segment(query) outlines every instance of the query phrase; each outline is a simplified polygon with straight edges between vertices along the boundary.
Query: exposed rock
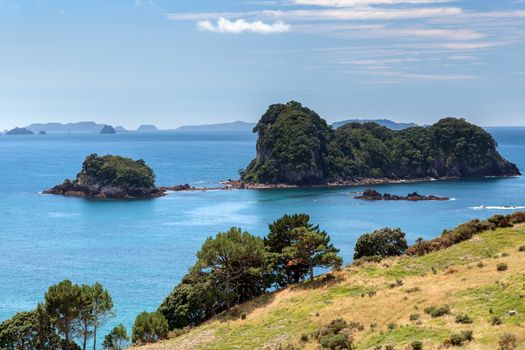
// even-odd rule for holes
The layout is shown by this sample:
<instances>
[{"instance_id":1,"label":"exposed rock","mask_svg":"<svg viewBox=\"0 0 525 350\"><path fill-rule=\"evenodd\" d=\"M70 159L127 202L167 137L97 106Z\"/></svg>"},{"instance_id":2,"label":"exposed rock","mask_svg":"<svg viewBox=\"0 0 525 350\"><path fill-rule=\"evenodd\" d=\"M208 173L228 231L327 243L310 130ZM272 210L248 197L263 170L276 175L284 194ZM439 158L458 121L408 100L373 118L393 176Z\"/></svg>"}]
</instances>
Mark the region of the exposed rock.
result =
<instances>
[{"instance_id":1,"label":"exposed rock","mask_svg":"<svg viewBox=\"0 0 525 350\"><path fill-rule=\"evenodd\" d=\"M432 195L421 195L416 192L411 193L406 196L402 196L394 195L387 193L382 194L375 190L371 189L366 189L361 195L354 197L357 199L367 200L371 201L382 200L397 200L420 201L439 201L450 200L446 197L440 197Z\"/></svg>"}]
</instances>

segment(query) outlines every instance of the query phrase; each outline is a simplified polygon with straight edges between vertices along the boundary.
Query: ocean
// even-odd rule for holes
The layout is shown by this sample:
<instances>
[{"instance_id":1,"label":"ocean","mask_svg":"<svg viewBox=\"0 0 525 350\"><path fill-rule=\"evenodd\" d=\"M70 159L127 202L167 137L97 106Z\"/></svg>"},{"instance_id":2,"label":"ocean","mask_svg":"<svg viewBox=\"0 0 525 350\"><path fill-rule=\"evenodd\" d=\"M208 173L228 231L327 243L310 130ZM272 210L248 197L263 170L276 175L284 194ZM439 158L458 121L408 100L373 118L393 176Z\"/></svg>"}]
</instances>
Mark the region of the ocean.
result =
<instances>
[{"instance_id":1,"label":"ocean","mask_svg":"<svg viewBox=\"0 0 525 350\"><path fill-rule=\"evenodd\" d=\"M104 334L117 323L123 323L130 332L135 317L140 311L154 311L194 262L196 253L206 238L234 226L261 236L267 234L267 225L284 214L304 212L311 216L312 221L328 232L346 262L350 263L356 239L362 234L384 226L399 227L405 231L410 242L419 237L427 239L437 236L445 229L474 218L484 218L525 208L525 178L484 179L373 186L379 191L402 195L412 192L450 197L451 201L423 202L366 202L353 199L354 193L365 187L292 189L280 190L242 190L172 193L162 198L138 201L104 201L44 195L40 192L62 182L66 178L74 178L87 154L116 154L146 161L156 172L158 185L190 184L201 187L214 187L222 180L238 178L238 172L255 157L255 136L247 134L187 134L165 133L127 133L114 135L58 134L19 136L0 136L0 321L10 318L17 312L31 310L41 301L48 286L67 278L76 283L102 283L111 292L117 313L100 332L99 344ZM525 128L488 128L498 142L501 153L525 172Z\"/></svg>"}]
</instances>

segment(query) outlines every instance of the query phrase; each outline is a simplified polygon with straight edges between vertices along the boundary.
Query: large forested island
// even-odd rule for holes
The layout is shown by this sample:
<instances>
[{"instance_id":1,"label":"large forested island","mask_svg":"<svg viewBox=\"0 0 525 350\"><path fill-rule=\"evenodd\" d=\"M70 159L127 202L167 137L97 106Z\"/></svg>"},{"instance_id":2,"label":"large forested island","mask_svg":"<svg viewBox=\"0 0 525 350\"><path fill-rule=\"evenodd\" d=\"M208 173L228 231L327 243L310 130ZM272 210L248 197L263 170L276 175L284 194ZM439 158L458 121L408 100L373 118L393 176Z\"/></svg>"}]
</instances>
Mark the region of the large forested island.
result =
<instances>
[{"instance_id":1,"label":"large forested island","mask_svg":"<svg viewBox=\"0 0 525 350\"><path fill-rule=\"evenodd\" d=\"M334 130L315 112L293 101L286 104L271 105L254 129L258 136L256 157L241 174L241 181L250 184L286 184L295 185L350 184L368 180L384 181L455 178L493 176L511 176L520 175L518 168L500 155L496 148L497 144L490 134L480 127L469 123L463 119L445 118L428 127L416 127L395 131L374 123L350 123Z\"/></svg>"},{"instance_id":2,"label":"large forested island","mask_svg":"<svg viewBox=\"0 0 525 350\"><path fill-rule=\"evenodd\" d=\"M95 153L87 157L84 162L81 170L74 181L67 179L61 184L51 189L43 192L47 194L54 194L92 198L120 198L124 199L147 198L152 198L164 195L164 191L155 186L155 175L152 169L142 160L135 160L113 155L99 156Z\"/></svg>"}]
</instances>

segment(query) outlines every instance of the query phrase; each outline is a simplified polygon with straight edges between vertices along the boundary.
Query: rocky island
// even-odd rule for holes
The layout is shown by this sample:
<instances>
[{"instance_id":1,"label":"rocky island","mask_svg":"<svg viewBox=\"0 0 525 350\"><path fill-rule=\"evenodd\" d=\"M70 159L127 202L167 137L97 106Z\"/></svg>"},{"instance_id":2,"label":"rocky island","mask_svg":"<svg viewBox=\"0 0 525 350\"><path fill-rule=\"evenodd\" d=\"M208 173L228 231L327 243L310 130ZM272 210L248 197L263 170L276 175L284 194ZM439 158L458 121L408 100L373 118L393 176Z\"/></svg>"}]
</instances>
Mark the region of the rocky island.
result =
<instances>
[{"instance_id":1,"label":"rocky island","mask_svg":"<svg viewBox=\"0 0 525 350\"><path fill-rule=\"evenodd\" d=\"M6 135L33 135L34 133L32 131L25 128L21 128L17 127L7 132Z\"/></svg>"},{"instance_id":2,"label":"rocky island","mask_svg":"<svg viewBox=\"0 0 525 350\"><path fill-rule=\"evenodd\" d=\"M490 134L483 129L462 119L446 118L429 127L413 127L402 130L392 130L374 123L349 123L334 130L315 112L292 100L286 104L271 105L253 130L258 134L256 158L241 173L241 180L231 185L246 188L271 188L305 186L332 186L420 181L434 179L461 178L493 176L503 177L521 175L516 165L504 159L496 149L497 143Z\"/></svg>"},{"instance_id":3,"label":"rocky island","mask_svg":"<svg viewBox=\"0 0 525 350\"><path fill-rule=\"evenodd\" d=\"M50 194L91 198L126 199L142 199L159 197L164 195L165 191L155 186L155 176L153 170L142 160L135 160L113 155L99 156L96 154L92 154L85 159L81 170L75 180L66 179L62 184L58 185L51 189L44 191L45 194Z\"/></svg>"},{"instance_id":4,"label":"rocky island","mask_svg":"<svg viewBox=\"0 0 525 350\"><path fill-rule=\"evenodd\" d=\"M440 197L432 195L421 195L417 192L411 193L405 196L394 195L387 193L382 194L375 190L371 189L367 189L362 193L354 198L357 199L366 200L370 201L387 200L396 200L419 201L443 201L448 200L451 198L444 197Z\"/></svg>"},{"instance_id":5,"label":"rocky island","mask_svg":"<svg viewBox=\"0 0 525 350\"><path fill-rule=\"evenodd\" d=\"M112 126L108 125L104 125L104 126L100 132L100 134L116 134L116 131Z\"/></svg>"}]
</instances>

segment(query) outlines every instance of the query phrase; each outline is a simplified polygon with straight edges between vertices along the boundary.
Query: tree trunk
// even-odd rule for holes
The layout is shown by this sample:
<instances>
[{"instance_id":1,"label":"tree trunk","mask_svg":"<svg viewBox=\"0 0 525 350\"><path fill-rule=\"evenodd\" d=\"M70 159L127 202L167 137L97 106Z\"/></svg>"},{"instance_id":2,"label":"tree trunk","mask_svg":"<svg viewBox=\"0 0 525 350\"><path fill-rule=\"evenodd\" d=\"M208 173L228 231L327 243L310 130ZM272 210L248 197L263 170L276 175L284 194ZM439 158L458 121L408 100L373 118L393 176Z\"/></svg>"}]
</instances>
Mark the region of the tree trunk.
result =
<instances>
[{"instance_id":1,"label":"tree trunk","mask_svg":"<svg viewBox=\"0 0 525 350\"><path fill-rule=\"evenodd\" d=\"M313 265L310 265L310 269L309 267L310 273L310 281L313 281L314 279L314 272Z\"/></svg>"},{"instance_id":2,"label":"tree trunk","mask_svg":"<svg viewBox=\"0 0 525 350\"><path fill-rule=\"evenodd\" d=\"M94 338L93 343L93 350L96 350L97 333L97 325L95 321L94 329L93 338Z\"/></svg>"},{"instance_id":3,"label":"tree trunk","mask_svg":"<svg viewBox=\"0 0 525 350\"><path fill-rule=\"evenodd\" d=\"M226 271L226 296L227 310L229 313L230 305L230 276L228 268Z\"/></svg>"}]
</instances>

